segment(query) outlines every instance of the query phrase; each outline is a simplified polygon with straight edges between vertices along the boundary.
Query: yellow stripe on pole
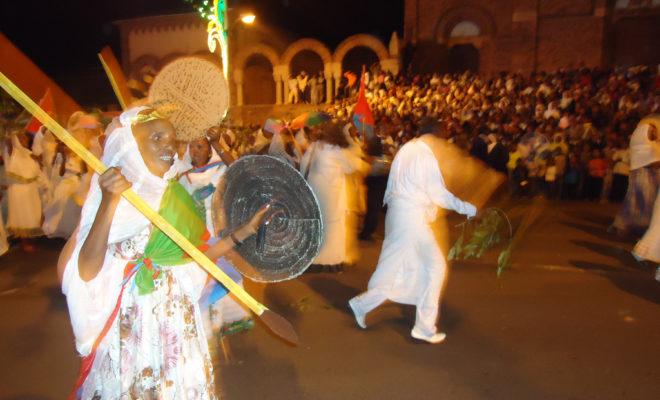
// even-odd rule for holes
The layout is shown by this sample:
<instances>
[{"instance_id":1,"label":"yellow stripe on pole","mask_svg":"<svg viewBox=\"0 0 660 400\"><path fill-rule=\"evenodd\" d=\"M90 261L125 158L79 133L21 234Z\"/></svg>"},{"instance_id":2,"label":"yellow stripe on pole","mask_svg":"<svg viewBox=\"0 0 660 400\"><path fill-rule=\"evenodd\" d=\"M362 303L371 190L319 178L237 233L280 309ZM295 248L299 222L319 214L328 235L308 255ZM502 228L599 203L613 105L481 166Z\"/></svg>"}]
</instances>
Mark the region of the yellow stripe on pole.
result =
<instances>
[{"instance_id":1,"label":"yellow stripe on pole","mask_svg":"<svg viewBox=\"0 0 660 400\"><path fill-rule=\"evenodd\" d=\"M189 256L237 297L243 303L258 315L262 315L268 309L245 291L241 286L237 284L221 270L202 252L197 248L193 244L147 204L133 191L129 189L121 195L183 249ZM4 74L0 71L0 86L16 100L22 106L43 124L61 141L93 169L96 173L101 174L107 170L106 166L42 109L29 97L8 79Z\"/></svg>"}]
</instances>

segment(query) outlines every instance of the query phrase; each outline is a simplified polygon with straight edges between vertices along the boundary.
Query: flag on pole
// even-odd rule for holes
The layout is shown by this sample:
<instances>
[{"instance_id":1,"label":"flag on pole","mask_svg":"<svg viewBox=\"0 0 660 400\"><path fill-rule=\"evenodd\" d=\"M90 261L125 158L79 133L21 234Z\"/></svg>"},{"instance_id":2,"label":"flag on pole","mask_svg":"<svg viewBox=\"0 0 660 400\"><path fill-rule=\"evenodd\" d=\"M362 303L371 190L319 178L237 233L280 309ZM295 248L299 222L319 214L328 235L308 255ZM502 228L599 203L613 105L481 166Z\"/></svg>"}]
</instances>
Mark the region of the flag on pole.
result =
<instances>
[{"instance_id":1,"label":"flag on pole","mask_svg":"<svg viewBox=\"0 0 660 400\"><path fill-rule=\"evenodd\" d=\"M128 87L126 78L114 54L109 46L105 46L98 55L104 69L122 109L125 110L129 107L133 100L129 87Z\"/></svg>"},{"instance_id":2,"label":"flag on pole","mask_svg":"<svg viewBox=\"0 0 660 400\"><path fill-rule=\"evenodd\" d=\"M45 111L50 115L54 117L55 107L54 100L51 93L50 88L47 88L46 91L38 103L39 107ZM26 125L25 130L30 133L36 133L43 124L36 118L33 116Z\"/></svg>"},{"instance_id":3,"label":"flag on pole","mask_svg":"<svg viewBox=\"0 0 660 400\"><path fill-rule=\"evenodd\" d=\"M361 75L359 92L357 102L354 110L353 121L354 124L361 134L364 139L372 138L374 134L374 121L373 116L365 95L365 85L364 81L365 75L364 67Z\"/></svg>"}]
</instances>

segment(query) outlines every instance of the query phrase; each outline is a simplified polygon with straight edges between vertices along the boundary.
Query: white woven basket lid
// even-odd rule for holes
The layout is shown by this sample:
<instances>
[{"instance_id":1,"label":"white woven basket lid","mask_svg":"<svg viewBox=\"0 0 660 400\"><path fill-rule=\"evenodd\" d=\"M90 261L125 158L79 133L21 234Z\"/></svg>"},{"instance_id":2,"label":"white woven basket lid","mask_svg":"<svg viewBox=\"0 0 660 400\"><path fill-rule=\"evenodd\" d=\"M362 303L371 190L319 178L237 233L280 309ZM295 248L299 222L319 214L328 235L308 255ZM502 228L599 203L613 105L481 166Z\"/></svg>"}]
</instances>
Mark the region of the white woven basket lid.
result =
<instances>
[{"instance_id":1,"label":"white woven basket lid","mask_svg":"<svg viewBox=\"0 0 660 400\"><path fill-rule=\"evenodd\" d=\"M179 140L189 141L202 137L206 134L206 130L221 123L229 106L229 90L221 67L208 60L198 57L191 56L177 59L165 66L154 79L149 91L149 103L169 103L173 105L174 111L169 115L169 119L175 128Z\"/></svg>"}]
</instances>

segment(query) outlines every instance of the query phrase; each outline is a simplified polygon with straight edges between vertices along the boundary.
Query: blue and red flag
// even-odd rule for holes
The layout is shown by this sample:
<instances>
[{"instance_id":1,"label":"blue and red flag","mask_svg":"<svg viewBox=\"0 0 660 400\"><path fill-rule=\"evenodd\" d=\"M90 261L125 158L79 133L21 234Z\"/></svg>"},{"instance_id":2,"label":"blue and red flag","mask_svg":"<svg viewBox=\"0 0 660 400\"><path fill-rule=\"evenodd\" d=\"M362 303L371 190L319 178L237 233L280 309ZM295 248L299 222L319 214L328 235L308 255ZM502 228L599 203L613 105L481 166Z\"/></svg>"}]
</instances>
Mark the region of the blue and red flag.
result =
<instances>
[{"instance_id":1,"label":"blue and red flag","mask_svg":"<svg viewBox=\"0 0 660 400\"><path fill-rule=\"evenodd\" d=\"M366 98L365 91L365 85L364 80L365 74L364 67L361 75L359 92L357 102L354 110L353 121L354 124L361 134L364 139L373 137L374 133L374 118Z\"/></svg>"}]
</instances>

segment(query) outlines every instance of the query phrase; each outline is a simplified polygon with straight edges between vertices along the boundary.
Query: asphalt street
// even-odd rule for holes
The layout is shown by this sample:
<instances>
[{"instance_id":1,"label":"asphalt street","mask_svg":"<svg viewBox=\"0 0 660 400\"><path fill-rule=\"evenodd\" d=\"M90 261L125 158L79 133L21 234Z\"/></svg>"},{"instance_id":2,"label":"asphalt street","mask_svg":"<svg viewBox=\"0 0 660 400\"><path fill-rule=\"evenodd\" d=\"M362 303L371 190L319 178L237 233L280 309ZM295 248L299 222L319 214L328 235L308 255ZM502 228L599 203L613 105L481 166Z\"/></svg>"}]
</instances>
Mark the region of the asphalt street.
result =
<instances>
[{"instance_id":1,"label":"asphalt street","mask_svg":"<svg viewBox=\"0 0 660 400\"><path fill-rule=\"evenodd\" d=\"M512 266L499 279L495 273L495 252L481 259L453 263L443 303L439 328L449 335L444 343L432 346L409 337L414 319L414 307L388 304L367 316L368 330L359 329L347 307L347 300L364 289L377 261L383 233L372 242L360 242L361 261L343 273L308 273L292 281L268 285L247 283L247 290L293 323L301 338L300 347L292 347L276 339L260 323L251 331L226 338L216 359L217 383L223 399L459 399L660 399L660 283L653 279L654 266L636 263L629 253L633 243L605 232L616 211L615 205L588 203L550 203L514 249ZM77 374L78 364L65 302L55 275L55 263L63 241L42 239L35 253L25 254L16 245L0 261L0 399L66 399ZM516 226L530 210L527 204L508 210Z\"/></svg>"}]
</instances>

